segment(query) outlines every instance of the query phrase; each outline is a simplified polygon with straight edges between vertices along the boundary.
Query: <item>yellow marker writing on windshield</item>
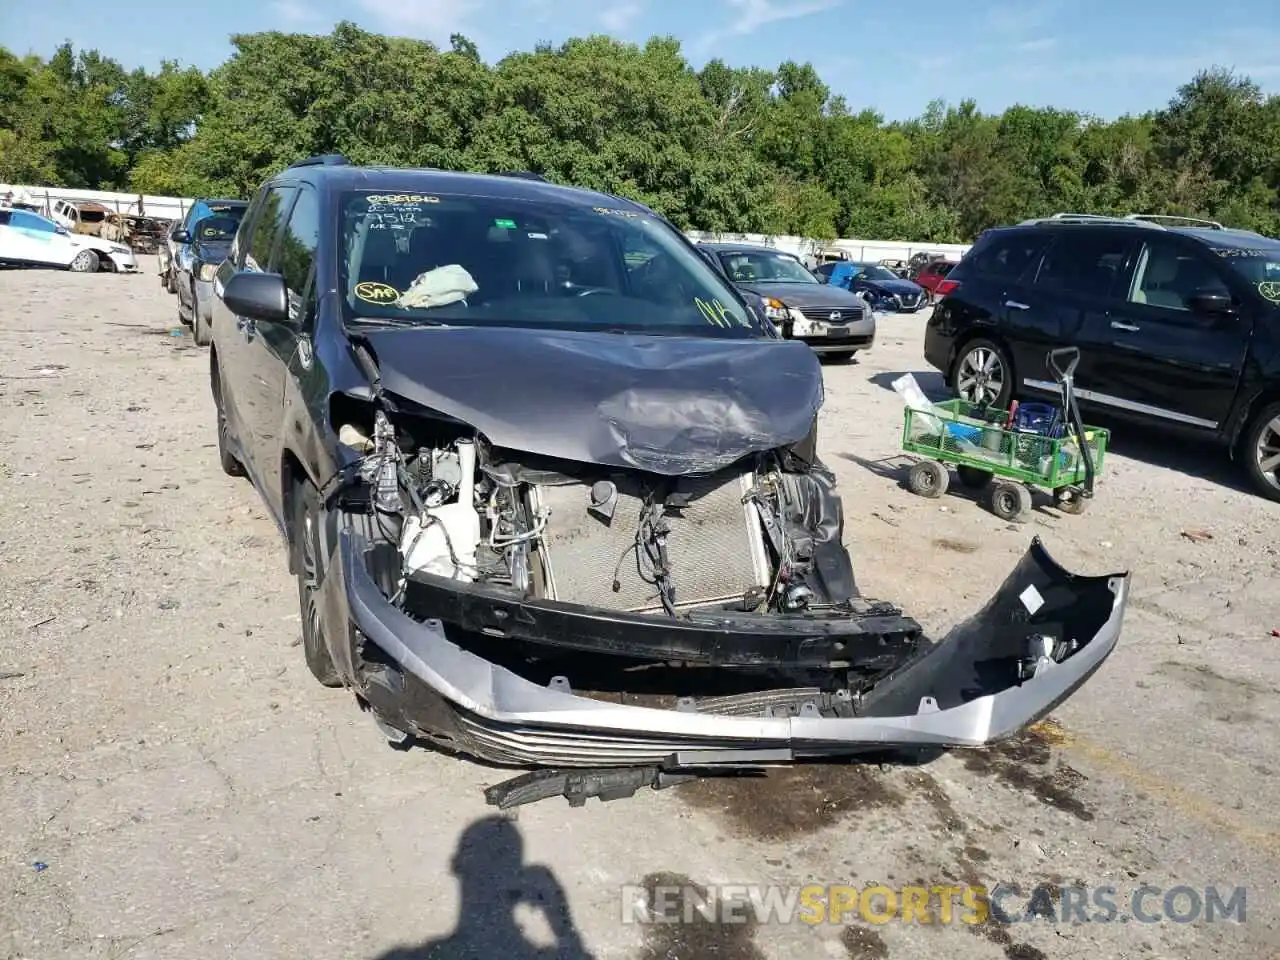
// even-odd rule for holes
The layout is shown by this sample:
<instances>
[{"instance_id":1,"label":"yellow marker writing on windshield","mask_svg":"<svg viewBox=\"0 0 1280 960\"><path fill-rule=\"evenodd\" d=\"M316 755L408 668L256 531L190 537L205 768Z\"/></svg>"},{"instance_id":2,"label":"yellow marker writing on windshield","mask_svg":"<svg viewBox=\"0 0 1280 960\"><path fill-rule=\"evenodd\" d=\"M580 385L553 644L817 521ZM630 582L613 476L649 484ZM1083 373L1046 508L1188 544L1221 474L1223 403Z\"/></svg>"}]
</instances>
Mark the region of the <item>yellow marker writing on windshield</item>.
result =
<instances>
[{"instance_id":1,"label":"yellow marker writing on windshield","mask_svg":"<svg viewBox=\"0 0 1280 960\"><path fill-rule=\"evenodd\" d=\"M713 300L709 303L699 298L695 298L695 304L708 322L714 325L724 327L731 327L732 319L726 307L718 300Z\"/></svg>"}]
</instances>

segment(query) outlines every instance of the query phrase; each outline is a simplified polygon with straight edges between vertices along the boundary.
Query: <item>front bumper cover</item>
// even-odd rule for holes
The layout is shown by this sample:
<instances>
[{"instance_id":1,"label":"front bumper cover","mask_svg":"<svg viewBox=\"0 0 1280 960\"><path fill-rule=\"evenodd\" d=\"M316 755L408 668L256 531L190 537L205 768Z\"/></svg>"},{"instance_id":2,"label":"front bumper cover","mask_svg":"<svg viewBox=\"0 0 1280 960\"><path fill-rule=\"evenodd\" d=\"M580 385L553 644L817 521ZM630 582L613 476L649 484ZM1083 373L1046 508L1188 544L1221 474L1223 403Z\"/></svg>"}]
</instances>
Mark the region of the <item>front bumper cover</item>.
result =
<instances>
[{"instance_id":1,"label":"front bumper cover","mask_svg":"<svg viewBox=\"0 0 1280 960\"><path fill-rule=\"evenodd\" d=\"M1118 640L1127 599L1129 574L1094 577L1075 576L1056 564L1037 538L992 599L979 612L854 698L850 715L832 715L818 690L791 715L780 716L763 694L683 700L672 710L608 702L574 694L563 680L543 687L448 640L441 620L416 621L389 602L375 582L365 559L365 540L349 529L340 531L323 587L326 617L344 616L399 667L400 684L360 690L387 723L487 761L524 767L633 767L652 764L670 770L758 765L903 747L975 746L1006 738L1046 715L1082 685L1110 654ZM335 660L350 669L351 654L335 650ZM795 689L778 692L794 701Z\"/></svg>"}]
</instances>

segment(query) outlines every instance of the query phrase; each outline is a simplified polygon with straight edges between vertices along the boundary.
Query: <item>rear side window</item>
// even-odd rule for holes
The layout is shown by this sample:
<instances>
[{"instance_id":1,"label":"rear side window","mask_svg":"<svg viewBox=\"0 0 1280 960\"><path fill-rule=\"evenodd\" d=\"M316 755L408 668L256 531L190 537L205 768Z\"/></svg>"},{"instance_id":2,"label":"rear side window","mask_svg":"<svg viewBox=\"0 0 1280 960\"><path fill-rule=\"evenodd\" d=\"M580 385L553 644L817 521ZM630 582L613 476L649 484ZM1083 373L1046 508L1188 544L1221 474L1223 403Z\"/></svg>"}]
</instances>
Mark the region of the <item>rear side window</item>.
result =
<instances>
[{"instance_id":1,"label":"rear side window","mask_svg":"<svg viewBox=\"0 0 1280 960\"><path fill-rule=\"evenodd\" d=\"M985 240L981 239L963 260L966 273L970 272L993 278L1011 281L1018 279L1043 251L1048 244L1048 236L1021 230L1017 233L989 235Z\"/></svg>"},{"instance_id":2,"label":"rear side window","mask_svg":"<svg viewBox=\"0 0 1280 960\"><path fill-rule=\"evenodd\" d=\"M288 215L297 187L288 186L270 188L263 199L262 205L253 223L244 265L247 270L266 271L269 267L275 243Z\"/></svg>"},{"instance_id":3,"label":"rear side window","mask_svg":"<svg viewBox=\"0 0 1280 960\"><path fill-rule=\"evenodd\" d=\"M1116 281L1125 273L1125 266L1133 247L1133 238L1115 230L1098 231L1065 231L1056 238L1042 259L1035 281L1035 287L1065 292L1104 297L1116 289Z\"/></svg>"}]
</instances>

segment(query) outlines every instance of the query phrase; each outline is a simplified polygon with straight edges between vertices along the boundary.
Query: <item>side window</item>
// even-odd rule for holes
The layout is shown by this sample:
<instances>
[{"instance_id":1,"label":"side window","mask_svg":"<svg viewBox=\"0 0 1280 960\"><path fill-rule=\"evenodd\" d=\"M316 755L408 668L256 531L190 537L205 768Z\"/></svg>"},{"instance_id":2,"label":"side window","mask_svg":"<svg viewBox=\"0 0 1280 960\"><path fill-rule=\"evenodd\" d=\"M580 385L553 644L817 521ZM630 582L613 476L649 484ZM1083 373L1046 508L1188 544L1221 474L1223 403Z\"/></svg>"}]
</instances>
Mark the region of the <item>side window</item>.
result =
<instances>
[{"instance_id":1,"label":"side window","mask_svg":"<svg viewBox=\"0 0 1280 960\"><path fill-rule=\"evenodd\" d=\"M288 290L290 312L294 320L310 321L313 308L313 274L319 242L319 203L315 192L309 188L302 188L299 192L272 263L272 270L284 276Z\"/></svg>"},{"instance_id":2,"label":"side window","mask_svg":"<svg viewBox=\"0 0 1280 960\"><path fill-rule=\"evenodd\" d=\"M0 226L7 226L10 222L10 211L8 210L0 209Z\"/></svg>"},{"instance_id":3,"label":"side window","mask_svg":"<svg viewBox=\"0 0 1280 960\"><path fill-rule=\"evenodd\" d=\"M262 187L252 197L243 215L229 254L228 260L238 269L243 268L245 256L248 249L248 237L253 228L257 213L261 208L266 191L266 187Z\"/></svg>"},{"instance_id":4,"label":"side window","mask_svg":"<svg viewBox=\"0 0 1280 960\"><path fill-rule=\"evenodd\" d=\"M1175 310L1190 311L1190 298L1197 293L1218 293L1230 296L1230 290L1215 266L1204 256L1187 250L1167 238L1153 238L1143 244L1129 289L1128 299L1135 303Z\"/></svg>"},{"instance_id":5,"label":"side window","mask_svg":"<svg viewBox=\"0 0 1280 960\"><path fill-rule=\"evenodd\" d=\"M816 268L815 273L822 277L824 280L829 280L834 270L834 264L830 263L823 263Z\"/></svg>"},{"instance_id":6,"label":"side window","mask_svg":"<svg viewBox=\"0 0 1280 960\"><path fill-rule=\"evenodd\" d=\"M1047 243L1047 236L1025 232L989 237L986 243L975 246L966 259L966 268L990 277L1011 281L1017 280L1042 252ZM931 263L929 272L941 273L940 264L937 270Z\"/></svg>"},{"instance_id":7,"label":"side window","mask_svg":"<svg viewBox=\"0 0 1280 960\"><path fill-rule=\"evenodd\" d=\"M15 211L12 215L11 225L18 228L40 232L55 233L57 228L55 224L43 218L26 213Z\"/></svg>"},{"instance_id":8,"label":"side window","mask_svg":"<svg viewBox=\"0 0 1280 960\"><path fill-rule=\"evenodd\" d=\"M271 263L271 256L277 239L288 215L290 205L296 192L296 187L273 187L266 191L248 237L244 263L244 269L260 272L266 271Z\"/></svg>"},{"instance_id":9,"label":"side window","mask_svg":"<svg viewBox=\"0 0 1280 960\"><path fill-rule=\"evenodd\" d=\"M1035 281L1036 287L1065 292L1105 297L1115 289L1116 279L1124 275L1126 261L1132 249L1132 238L1117 230L1089 231L1068 230L1058 236L1043 257Z\"/></svg>"}]
</instances>

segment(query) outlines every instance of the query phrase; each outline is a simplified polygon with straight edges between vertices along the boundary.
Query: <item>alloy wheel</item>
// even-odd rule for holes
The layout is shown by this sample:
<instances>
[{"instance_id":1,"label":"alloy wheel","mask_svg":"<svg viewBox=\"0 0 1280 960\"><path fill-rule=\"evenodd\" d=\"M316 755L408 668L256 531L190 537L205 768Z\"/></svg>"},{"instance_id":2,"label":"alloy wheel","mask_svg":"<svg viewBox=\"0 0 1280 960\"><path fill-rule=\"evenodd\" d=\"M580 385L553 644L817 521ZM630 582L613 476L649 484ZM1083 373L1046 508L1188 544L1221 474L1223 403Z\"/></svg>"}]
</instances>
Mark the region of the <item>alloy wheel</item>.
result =
<instances>
[{"instance_id":1,"label":"alloy wheel","mask_svg":"<svg viewBox=\"0 0 1280 960\"><path fill-rule=\"evenodd\" d=\"M957 373L956 382L957 392L962 399L978 405L993 403L1003 392L1007 376L1002 359L994 349L986 346L979 346L971 350L962 360Z\"/></svg>"},{"instance_id":2,"label":"alloy wheel","mask_svg":"<svg viewBox=\"0 0 1280 960\"><path fill-rule=\"evenodd\" d=\"M305 628L311 641L323 647L323 629L318 598L321 578L320 565L316 550L315 539L314 518L308 510L304 517L301 548L303 595Z\"/></svg>"},{"instance_id":3,"label":"alloy wheel","mask_svg":"<svg viewBox=\"0 0 1280 960\"><path fill-rule=\"evenodd\" d=\"M1259 432L1255 452L1255 460L1259 472L1266 481L1280 490L1280 415L1271 419Z\"/></svg>"}]
</instances>

